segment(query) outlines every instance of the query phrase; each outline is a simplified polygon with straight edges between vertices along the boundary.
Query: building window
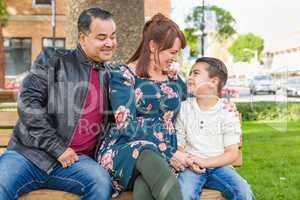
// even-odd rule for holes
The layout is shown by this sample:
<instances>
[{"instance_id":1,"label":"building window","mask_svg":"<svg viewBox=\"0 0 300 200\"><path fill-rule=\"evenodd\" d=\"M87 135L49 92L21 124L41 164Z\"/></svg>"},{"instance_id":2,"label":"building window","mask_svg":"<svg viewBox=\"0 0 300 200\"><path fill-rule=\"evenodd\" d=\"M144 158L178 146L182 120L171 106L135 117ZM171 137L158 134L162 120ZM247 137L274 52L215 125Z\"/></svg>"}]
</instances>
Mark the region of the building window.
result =
<instances>
[{"instance_id":1,"label":"building window","mask_svg":"<svg viewBox=\"0 0 300 200\"><path fill-rule=\"evenodd\" d=\"M31 38L5 38L4 40L5 56L5 70L6 76L16 76L21 74L29 70L31 65L31 45L32 43Z\"/></svg>"},{"instance_id":2,"label":"building window","mask_svg":"<svg viewBox=\"0 0 300 200\"><path fill-rule=\"evenodd\" d=\"M36 7L47 7L51 6L51 0L33 0L33 6Z\"/></svg>"},{"instance_id":3,"label":"building window","mask_svg":"<svg viewBox=\"0 0 300 200\"><path fill-rule=\"evenodd\" d=\"M65 47L65 38L55 38L55 48L62 49L66 48ZM43 49L47 47L53 47L53 39L51 38L43 38L42 41L42 45Z\"/></svg>"}]
</instances>

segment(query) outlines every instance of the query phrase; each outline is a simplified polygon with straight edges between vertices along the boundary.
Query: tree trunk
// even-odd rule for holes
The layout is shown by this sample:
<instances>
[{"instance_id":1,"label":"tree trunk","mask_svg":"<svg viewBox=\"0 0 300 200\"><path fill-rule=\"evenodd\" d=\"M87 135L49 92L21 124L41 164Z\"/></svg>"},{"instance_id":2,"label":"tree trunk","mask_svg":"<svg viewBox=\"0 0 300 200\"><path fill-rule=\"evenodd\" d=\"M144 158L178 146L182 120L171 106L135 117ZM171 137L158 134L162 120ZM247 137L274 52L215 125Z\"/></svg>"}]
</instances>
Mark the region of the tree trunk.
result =
<instances>
[{"instance_id":1,"label":"tree trunk","mask_svg":"<svg viewBox=\"0 0 300 200\"><path fill-rule=\"evenodd\" d=\"M3 27L0 23L0 88L2 88L3 89L5 85L5 55L4 48L3 31Z\"/></svg>"},{"instance_id":2,"label":"tree trunk","mask_svg":"<svg viewBox=\"0 0 300 200\"><path fill-rule=\"evenodd\" d=\"M137 47L141 38L143 25L145 20L144 13L144 0L83 0L68 0L67 3L66 25L67 41L67 48L73 48L76 46L78 37L77 28L77 20L80 13L86 8L93 5L98 5L103 8L111 12L114 16L115 21L117 25L117 31L118 49L114 57L114 61L121 62L127 61L129 57L133 54Z\"/></svg>"}]
</instances>

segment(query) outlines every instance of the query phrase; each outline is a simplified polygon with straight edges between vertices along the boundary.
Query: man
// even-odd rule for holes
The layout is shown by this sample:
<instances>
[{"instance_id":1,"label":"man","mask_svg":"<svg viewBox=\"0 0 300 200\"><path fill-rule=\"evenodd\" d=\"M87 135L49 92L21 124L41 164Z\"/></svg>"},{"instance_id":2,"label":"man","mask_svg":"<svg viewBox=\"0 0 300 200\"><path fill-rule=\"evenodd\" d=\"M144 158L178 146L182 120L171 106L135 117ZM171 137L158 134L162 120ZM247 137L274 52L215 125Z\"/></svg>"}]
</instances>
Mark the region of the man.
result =
<instances>
[{"instance_id":1,"label":"man","mask_svg":"<svg viewBox=\"0 0 300 200\"><path fill-rule=\"evenodd\" d=\"M15 127L7 150L0 158L0 194L1 200L9 200L16 199L23 194L39 188L45 188L62 190L77 194L82 200L110 199L112 190L111 179L107 171L94 161L97 149L109 124L109 107L107 91L108 74L105 69L103 63L110 60L116 47L116 27L111 14L107 11L94 7L82 12L78 20L79 42L78 47L74 50L55 50L47 49L39 55L33 64L30 72L23 82L18 101L18 107L19 119Z\"/></svg>"}]
</instances>

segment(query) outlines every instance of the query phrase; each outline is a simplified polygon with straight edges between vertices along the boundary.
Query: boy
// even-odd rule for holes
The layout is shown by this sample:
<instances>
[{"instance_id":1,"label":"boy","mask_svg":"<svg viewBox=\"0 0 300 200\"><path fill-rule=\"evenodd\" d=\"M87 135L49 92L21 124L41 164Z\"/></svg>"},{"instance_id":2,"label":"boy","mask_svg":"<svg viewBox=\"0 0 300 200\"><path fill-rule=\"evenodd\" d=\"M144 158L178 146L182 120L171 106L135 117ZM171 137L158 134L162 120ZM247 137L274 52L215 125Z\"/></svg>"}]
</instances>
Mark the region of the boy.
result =
<instances>
[{"instance_id":1,"label":"boy","mask_svg":"<svg viewBox=\"0 0 300 200\"><path fill-rule=\"evenodd\" d=\"M239 119L236 117L234 112L229 112L223 109L224 103L218 98L218 94L224 86L227 80L227 70L225 64L216 58L204 57L198 59L193 66L189 77L187 81L188 90L196 98L191 98L183 103L177 119L176 125L179 149L183 150L189 155L186 161L189 168L179 174L179 180L183 194L184 200L198 200L200 196L203 187L213 189L220 191L227 200L254 200L255 198L248 184L234 169L230 164L238 158L238 144L240 141L240 136L241 132ZM204 173L198 173L204 169Z\"/></svg>"}]
</instances>

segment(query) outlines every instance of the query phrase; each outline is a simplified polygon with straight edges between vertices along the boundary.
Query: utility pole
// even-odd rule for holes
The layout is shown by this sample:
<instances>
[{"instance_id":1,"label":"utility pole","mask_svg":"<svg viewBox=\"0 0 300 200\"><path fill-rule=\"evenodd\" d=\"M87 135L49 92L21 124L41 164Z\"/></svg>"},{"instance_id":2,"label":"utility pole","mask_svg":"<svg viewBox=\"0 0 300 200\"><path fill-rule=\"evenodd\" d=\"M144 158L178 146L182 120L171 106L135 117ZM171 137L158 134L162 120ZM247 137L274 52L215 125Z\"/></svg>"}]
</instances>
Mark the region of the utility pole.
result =
<instances>
[{"instance_id":1,"label":"utility pole","mask_svg":"<svg viewBox=\"0 0 300 200\"><path fill-rule=\"evenodd\" d=\"M55 35L56 29L56 0L51 0L51 4L52 16L51 20L52 30L52 47L55 48L55 43L56 33Z\"/></svg>"},{"instance_id":2,"label":"utility pole","mask_svg":"<svg viewBox=\"0 0 300 200\"><path fill-rule=\"evenodd\" d=\"M201 32L201 55L204 56L204 52L205 38L205 32L204 34L205 26L205 0L202 0L202 13L203 11L202 15L201 26L200 28Z\"/></svg>"}]
</instances>

